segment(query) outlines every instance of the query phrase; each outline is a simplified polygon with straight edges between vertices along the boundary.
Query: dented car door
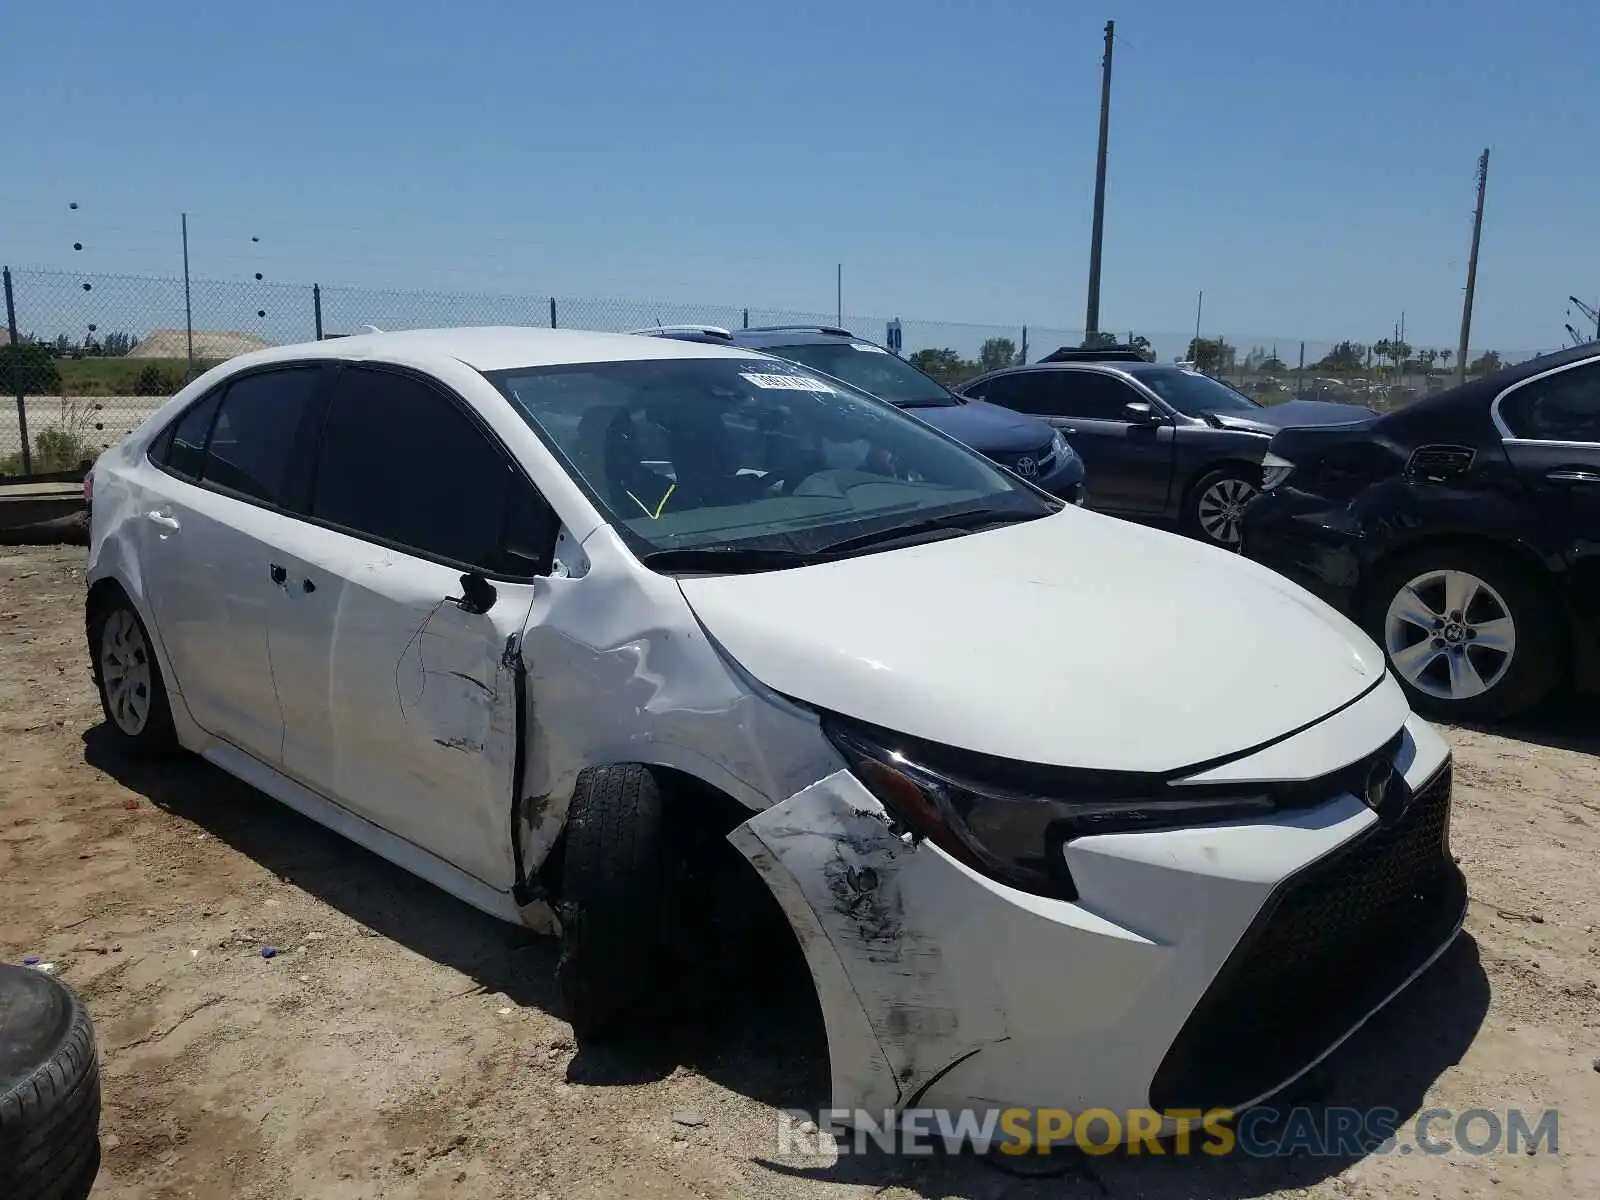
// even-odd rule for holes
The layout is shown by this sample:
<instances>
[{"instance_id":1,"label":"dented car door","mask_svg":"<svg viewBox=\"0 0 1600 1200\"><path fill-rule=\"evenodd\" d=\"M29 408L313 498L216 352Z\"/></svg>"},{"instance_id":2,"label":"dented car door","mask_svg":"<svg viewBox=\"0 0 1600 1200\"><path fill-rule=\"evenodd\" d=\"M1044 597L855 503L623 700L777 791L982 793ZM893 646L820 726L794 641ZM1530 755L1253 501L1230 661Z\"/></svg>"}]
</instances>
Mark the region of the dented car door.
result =
<instances>
[{"instance_id":1,"label":"dented car door","mask_svg":"<svg viewBox=\"0 0 1600 1200\"><path fill-rule=\"evenodd\" d=\"M555 538L546 507L526 478L446 388L409 373L346 365L335 388L323 434L308 522L296 522L282 545L287 560L271 640L272 664L284 713L284 767L289 774L351 811L501 891L510 891L514 874L508 834L516 733L515 651L533 601L543 542Z\"/></svg>"},{"instance_id":2,"label":"dented car door","mask_svg":"<svg viewBox=\"0 0 1600 1200\"><path fill-rule=\"evenodd\" d=\"M273 663L285 716L284 769L297 779L369 821L425 849L501 891L511 886L506 813L512 782L515 699L508 646L514 647L531 602L529 585L492 583L496 599L486 613L465 610L459 570L340 537L343 553L296 559L281 590L272 637Z\"/></svg>"}]
</instances>

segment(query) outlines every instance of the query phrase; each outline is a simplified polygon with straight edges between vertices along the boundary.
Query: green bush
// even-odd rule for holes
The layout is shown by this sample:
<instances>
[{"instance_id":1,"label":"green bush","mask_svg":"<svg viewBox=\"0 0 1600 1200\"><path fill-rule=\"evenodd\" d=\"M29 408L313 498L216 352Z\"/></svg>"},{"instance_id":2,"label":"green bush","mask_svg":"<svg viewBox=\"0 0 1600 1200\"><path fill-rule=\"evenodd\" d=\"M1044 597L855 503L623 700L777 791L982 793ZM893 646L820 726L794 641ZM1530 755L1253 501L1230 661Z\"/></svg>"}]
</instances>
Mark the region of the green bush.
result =
<instances>
[{"instance_id":1,"label":"green bush","mask_svg":"<svg viewBox=\"0 0 1600 1200\"><path fill-rule=\"evenodd\" d=\"M169 395L178 389L169 379L169 373L152 362L140 370L134 382L134 394L140 396L160 396Z\"/></svg>"},{"instance_id":2,"label":"green bush","mask_svg":"<svg viewBox=\"0 0 1600 1200\"><path fill-rule=\"evenodd\" d=\"M33 343L23 343L0 345L0 391L7 395L22 394L61 394L61 376L54 357L49 348Z\"/></svg>"},{"instance_id":3,"label":"green bush","mask_svg":"<svg viewBox=\"0 0 1600 1200\"><path fill-rule=\"evenodd\" d=\"M34 437L34 447L30 465L33 473L39 474L74 470L84 463L93 461L100 452L84 436L70 430L52 427L41 430ZM0 459L0 476L20 476L24 470L20 451Z\"/></svg>"}]
</instances>

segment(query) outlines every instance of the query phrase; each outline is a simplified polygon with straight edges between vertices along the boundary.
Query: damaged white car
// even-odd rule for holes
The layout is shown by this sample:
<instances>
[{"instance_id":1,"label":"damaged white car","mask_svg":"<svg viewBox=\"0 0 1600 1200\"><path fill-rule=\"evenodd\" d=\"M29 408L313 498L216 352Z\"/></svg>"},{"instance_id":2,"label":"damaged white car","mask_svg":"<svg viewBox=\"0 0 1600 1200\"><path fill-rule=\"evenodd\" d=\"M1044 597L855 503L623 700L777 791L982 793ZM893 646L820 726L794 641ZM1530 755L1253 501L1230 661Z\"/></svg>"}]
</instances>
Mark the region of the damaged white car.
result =
<instances>
[{"instance_id":1,"label":"damaged white car","mask_svg":"<svg viewBox=\"0 0 1600 1200\"><path fill-rule=\"evenodd\" d=\"M1449 852L1450 757L1439 735L1415 716L1366 635L1297 586L1234 554L1062 504L893 406L798 366L734 347L574 331L475 329L365 335L246 354L193 382L94 466L87 636L109 726L136 749L185 748L491 914L562 936L561 983L581 1034L619 1018L650 980L675 828L690 810L713 812L787 916L816 986L829 1044L834 1108L1237 1108L1279 1089L1324 1056L1443 952L1462 921L1466 888Z\"/></svg>"}]
</instances>

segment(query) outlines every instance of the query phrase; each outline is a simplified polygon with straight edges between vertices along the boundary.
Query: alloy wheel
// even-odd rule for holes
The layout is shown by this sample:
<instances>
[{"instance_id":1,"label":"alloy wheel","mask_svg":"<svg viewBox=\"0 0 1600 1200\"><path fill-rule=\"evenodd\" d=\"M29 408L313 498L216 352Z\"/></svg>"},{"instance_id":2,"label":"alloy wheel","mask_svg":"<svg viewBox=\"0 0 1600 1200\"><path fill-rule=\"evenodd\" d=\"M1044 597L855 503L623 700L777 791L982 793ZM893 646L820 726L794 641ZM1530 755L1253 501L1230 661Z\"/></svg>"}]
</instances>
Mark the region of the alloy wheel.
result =
<instances>
[{"instance_id":1,"label":"alloy wheel","mask_svg":"<svg viewBox=\"0 0 1600 1200\"><path fill-rule=\"evenodd\" d=\"M107 617L102 630L100 648L101 679L109 712L120 731L131 737L139 737L149 720L152 700L152 676L149 645L135 616L125 608L118 608Z\"/></svg>"},{"instance_id":2,"label":"alloy wheel","mask_svg":"<svg viewBox=\"0 0 1600 1200\"><path fill-rule=\"evenodd\" d=\"M1216 481L1203 491L1197 501L1198 524L1209 539L1223 546L1237 547L1241 541L1240 522L1244 508L1259 490L1247 480L1235 477L1226 477Z\"/></svg>"},{"instance_id":3,"label":"alloy wheel","mask_svg":"<svg viewBox=\"0 0 1600 1200\"><path fill-rule=\"evenodd\" d=\"M1428 696L1447 701L1464 701L1480 696L1499 684L1511 667L1516 650L1516 626L1507 602L1491 585L1467 571L1445 569L1429 571L1412 579L1390 600L1384 620L1385 649L1395 670L1413 687Z\"/></svg>"}]
</instances>

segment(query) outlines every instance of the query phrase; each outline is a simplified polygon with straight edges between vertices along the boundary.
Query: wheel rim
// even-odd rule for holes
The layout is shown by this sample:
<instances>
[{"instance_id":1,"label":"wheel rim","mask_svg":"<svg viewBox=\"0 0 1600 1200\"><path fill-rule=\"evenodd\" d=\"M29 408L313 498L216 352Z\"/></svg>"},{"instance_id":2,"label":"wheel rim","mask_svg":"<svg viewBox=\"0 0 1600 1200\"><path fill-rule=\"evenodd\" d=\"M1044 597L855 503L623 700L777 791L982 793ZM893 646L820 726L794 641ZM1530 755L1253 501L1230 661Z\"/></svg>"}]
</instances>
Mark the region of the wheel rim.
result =
<instances>
[{"instance_id":1,"label":"wheel rim","mask_svg":"<svg viewBox=\"0 0 1600 1200\"><path fill-rule=\"evenodd\" d=\"M1510 608L1501 594L1481 578L1460 570L1435 570L1415 577L1392 598L1385 615L1385 650L1394 669L1418 691L1441 700L1459 702L1483 695L1501 682L1512 665L1516 649L1516 629Z\"/></svg>"},{"instance_id":2,"label":"wheel rim","mask_svg":"<svg viewBox=\"0 0 1600 1200\"><path fill-rule=\"evenodd\" d=\"M1219 479L1203 491L1198 500L1198 521L1203 532L1213 541L1226 546L1237 546L1241 540L1240 521L1245 506L1260 490L1246 480L1235 477Z\"/></svg>"},{"instance_id":3,"label":"wheel rim","mask_svg":"<svg viewBox=\"0 0 1600 1200\"><path fill-rule=\"evenodd\" d=\"M139 736L148 722L152 697L152 673L149 649L142 629L132 613L119 608L109 615L102 630L100 652L101 678L107 707L113 721L122 732L130 736Z\"/></svg>"}]
</instances>

